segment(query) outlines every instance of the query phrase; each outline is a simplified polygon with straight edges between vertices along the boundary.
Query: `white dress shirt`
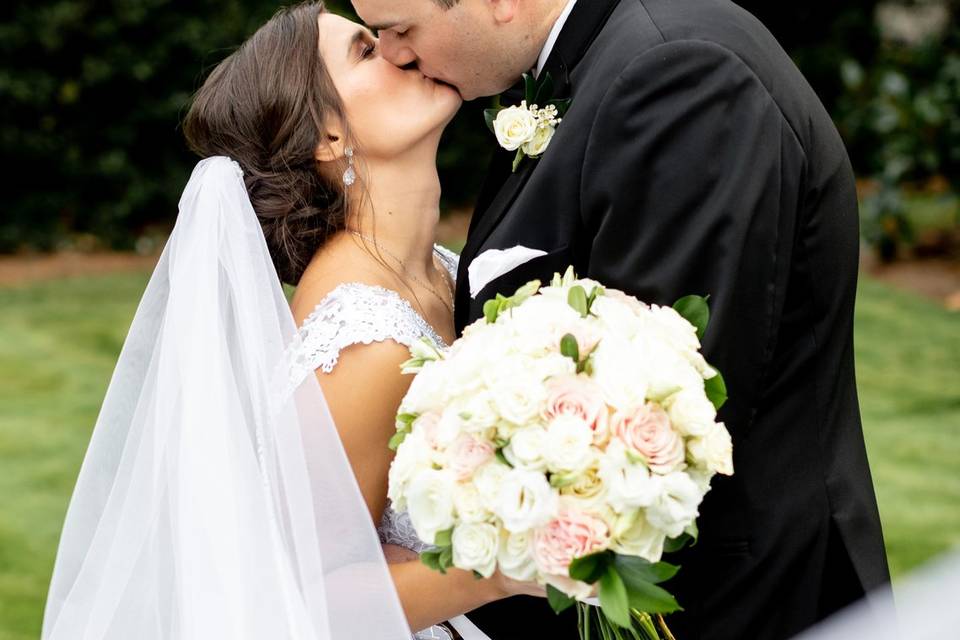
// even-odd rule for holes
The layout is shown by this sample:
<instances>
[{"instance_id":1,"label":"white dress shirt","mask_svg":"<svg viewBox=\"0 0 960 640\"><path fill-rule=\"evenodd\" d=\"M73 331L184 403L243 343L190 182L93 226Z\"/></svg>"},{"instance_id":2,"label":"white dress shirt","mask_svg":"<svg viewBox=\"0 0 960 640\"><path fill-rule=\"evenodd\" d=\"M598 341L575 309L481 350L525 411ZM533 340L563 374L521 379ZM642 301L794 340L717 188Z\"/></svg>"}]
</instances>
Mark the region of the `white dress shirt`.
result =
<instances>
[{"instance_id":1,"label":"white dress shirt","mask_svg":"<svg viewBox=\"0 0 960 640\"><path fill-rule=\"evenodd\" d=\"M539 56L536 67L534 71L534 76L538 77L546 62L574 6L576 0L569 0L565 8L556 21Z\"/></svg>"}]
</instances>

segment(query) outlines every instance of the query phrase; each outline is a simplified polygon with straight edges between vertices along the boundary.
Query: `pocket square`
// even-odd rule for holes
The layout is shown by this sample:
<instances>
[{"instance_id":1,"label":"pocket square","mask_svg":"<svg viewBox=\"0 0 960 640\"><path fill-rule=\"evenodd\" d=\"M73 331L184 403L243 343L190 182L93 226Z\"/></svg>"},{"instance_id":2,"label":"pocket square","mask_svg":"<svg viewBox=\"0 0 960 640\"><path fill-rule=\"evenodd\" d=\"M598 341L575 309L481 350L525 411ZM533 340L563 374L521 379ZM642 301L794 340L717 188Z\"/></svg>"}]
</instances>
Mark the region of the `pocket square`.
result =
<instances>
[{"instance_id":1,"label":"pocket square","mask_svg":"<svg viewBox=\"0 0 960 640\"><path fill-rule=\"evenodd\" d=\"M521 265L537 257L546 255L546 251L518 245L508 249L493 249L485 251L474 259L468 267L468 279L471 298L475 298L484 287L495 279L511 271Z\"/></svg>"}]
</instances>

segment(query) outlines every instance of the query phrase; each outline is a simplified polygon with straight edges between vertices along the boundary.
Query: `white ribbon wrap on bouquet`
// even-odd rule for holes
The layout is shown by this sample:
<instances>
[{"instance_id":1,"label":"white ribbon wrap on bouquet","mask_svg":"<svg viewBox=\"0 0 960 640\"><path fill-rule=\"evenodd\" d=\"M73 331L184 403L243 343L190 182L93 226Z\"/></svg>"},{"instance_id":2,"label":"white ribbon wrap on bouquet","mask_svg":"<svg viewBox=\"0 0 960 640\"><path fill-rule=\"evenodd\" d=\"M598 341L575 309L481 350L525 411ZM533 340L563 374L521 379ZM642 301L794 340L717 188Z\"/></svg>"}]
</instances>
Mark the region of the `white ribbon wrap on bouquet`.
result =
<instances>
[{"instance_id":1,"label":"white ribbon wrap on bouquet","mask_svg":"<svg viewBox=\"0 0 960 640\"><path fill-rule=\"evenodd\" d=\"M109 387L67 512L44 617L43 639L129 640L210 639L409 639L410 634L370 518L315 377L310 375L291 395L277 396L288 376L285 350L297 331L244 185L240 166L228 158L214 156L198 163L182 196L177 224L141 301Z\"/></svg>"}]
</instances>

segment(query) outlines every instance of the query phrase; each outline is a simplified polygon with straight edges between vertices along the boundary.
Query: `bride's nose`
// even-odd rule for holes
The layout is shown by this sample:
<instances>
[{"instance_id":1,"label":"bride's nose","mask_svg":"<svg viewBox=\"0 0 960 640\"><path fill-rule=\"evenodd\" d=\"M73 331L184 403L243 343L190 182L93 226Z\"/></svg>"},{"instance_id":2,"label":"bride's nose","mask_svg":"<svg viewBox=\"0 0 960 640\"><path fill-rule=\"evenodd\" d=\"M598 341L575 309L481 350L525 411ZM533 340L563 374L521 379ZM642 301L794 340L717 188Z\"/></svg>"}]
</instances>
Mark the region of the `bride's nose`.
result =
<instances>
[{"instance_id":1,"label":"bride's nose","mask_svg":"<svg viewBox=\"0 0 960 640\"><path fill-rule=\"evenodd\" d=\"M398 37L390 31L380 32L380 38L381 53L386 60L399 67L404 67L416 61L417 57L413 50L408 46L402 43Z\"/></svg>"}]
</instances>

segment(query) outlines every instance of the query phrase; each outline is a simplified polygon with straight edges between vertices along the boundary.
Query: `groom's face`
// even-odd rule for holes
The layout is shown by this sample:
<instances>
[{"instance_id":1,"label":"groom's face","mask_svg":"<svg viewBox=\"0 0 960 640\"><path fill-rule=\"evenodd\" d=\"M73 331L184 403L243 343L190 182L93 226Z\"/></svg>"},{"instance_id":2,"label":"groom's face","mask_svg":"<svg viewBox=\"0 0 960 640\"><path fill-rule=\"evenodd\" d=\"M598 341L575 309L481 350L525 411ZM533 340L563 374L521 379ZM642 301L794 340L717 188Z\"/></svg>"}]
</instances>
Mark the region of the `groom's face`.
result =
<instances>
[{"instance_id":1,"label":"groom's face","mask_svg":"<svg viewBox=\"0 0 960 640\"><path fill-rule=\"evenodd\" d=\"M509 87L521 73L511 67L517 66L511 50L505 48L502 18L491 0L460 0L445 7L443 0L351 0L358 15L379 37L382 55L398 67L415 66L428 77L455 87L465 100L499 93Z\"/></svg>"}]
</instances>

